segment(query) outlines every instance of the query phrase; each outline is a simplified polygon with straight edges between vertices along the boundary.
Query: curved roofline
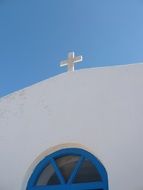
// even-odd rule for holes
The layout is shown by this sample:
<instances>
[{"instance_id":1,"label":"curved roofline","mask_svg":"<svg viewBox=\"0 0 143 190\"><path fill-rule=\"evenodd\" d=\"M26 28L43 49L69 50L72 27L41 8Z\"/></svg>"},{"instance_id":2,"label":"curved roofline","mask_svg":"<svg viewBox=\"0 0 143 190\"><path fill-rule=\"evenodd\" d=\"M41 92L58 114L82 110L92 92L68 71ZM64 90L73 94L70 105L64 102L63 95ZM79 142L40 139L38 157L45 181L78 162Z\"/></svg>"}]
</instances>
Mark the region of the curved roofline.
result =
<instances>
[{"instance_id":1,"label":"curved roofline","mask_svg":"<svg viewBox=\"0 0 143 190\"><path fill-rule=\"evenodd\" d=\"M61 76L72 75L76 73L87 71L99 70L103 69L101 70L113 69L128 67L128 66L132 67L140 65L143 65L143 62L138 62L140 63L133 63L122 65L113 65L98 67L98 66L93 68L93 67L88 68L84 68L78 69L73 72L66 72L68 71L61 73L60 73L57 75L52 76L48 78L32 84L33 85L30 85L16 91L10 93L4 96L0 97L0 102L4 99L17 94L18 93L19 93L32 87L40 84L41 83L42 83L48 80L49 81L57 79L61 77Z\"/></svg>"}]
</instances>

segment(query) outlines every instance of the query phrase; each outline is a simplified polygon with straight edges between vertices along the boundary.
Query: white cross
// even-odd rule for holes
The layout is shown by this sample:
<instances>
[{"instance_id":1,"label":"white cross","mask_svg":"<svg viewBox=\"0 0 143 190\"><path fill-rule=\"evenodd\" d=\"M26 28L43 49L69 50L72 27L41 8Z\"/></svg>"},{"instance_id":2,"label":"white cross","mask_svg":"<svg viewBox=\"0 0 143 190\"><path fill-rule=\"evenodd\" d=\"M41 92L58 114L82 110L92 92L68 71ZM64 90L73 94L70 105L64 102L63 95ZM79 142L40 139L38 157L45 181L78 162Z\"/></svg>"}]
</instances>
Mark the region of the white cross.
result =
<instances>
[{"instance_id":1,"label":"white cross","mask_svg":"<svg viewBox=\"0 0 143 190\"><path fill-rule=\"evenodd\" d=\"M68 67L68 71L74 71L74 64L78 62L81 62L83 60L82 56L77 56L76 58L74 52L70 52L68 55L68 59L63 61L61 61L60 65L61 67L66 66Z\"/></svg>"}]
</instances>

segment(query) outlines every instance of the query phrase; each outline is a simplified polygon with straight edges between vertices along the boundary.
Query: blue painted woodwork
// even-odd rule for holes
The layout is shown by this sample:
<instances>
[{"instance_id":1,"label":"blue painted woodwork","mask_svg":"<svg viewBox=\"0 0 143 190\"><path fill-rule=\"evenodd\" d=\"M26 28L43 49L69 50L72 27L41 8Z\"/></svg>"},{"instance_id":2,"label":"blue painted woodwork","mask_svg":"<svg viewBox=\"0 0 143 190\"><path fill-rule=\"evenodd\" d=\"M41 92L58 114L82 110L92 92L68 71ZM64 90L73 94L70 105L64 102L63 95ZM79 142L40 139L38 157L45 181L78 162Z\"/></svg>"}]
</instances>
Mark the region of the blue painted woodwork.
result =
<instances>
[{"instance_id":1,"label":"blue painted woodwork","mask_svg":"<svg viewBox=\"0 0 143 190\"><path fill-rule=\"evenodd\" d=\"M103 165L102 164L95 156L88 152L82 149L78 148L66 148L55 152L47 156L37 165L32 174L28 182L27 186L27 190L108 190L108 178L107 173ZM81 165L84 159L86 159L90 160L93 165L95 166L101 177L101 181L90 182L82 183L74 183L73 181L76 176ZM67 182L65 180L62 174L55 161L55 159L56 159L63 156L68 156L66 155L80 156L80 158L76 165L75 166ZM57 175L60 182L60 184L58 185L44 185L42 186L36 185L36 183L41 173L44 169L49 163L52 165Z\"/></svg>"}]
</instances>

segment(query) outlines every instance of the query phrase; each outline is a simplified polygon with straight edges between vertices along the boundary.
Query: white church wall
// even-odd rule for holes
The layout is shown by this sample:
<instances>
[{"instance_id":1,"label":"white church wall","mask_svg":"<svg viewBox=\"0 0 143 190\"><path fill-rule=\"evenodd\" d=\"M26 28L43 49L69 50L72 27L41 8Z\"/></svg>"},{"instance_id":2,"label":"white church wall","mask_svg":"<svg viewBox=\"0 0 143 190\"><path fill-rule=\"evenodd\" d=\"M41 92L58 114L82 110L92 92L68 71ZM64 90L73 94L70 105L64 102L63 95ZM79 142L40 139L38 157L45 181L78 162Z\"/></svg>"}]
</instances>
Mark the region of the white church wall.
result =
<instances>
[{"instance_id":1,"label":"white church wall","mask_svg":"<svg viewBox=\"0 0 143 190\"><path fill-rule=\"evenodd\" d=\"M143 64L136 65L118 66L104 68L90 69L86 69L73 72L65 73L37 84L0 99L0 148L1 152L0 161L0 189L7 190L25 190L27 181L36 163L47 154L61 147L84 147L94 154L95 156L99 158L107 170L109 179L109 190L116 190L126 189L135 190L143 190L143 184L142 180L143 176L143 151L142 147L143 141L143 114ZM56 149L51 148L56 146Z\"/></svg>"}]
</instances>

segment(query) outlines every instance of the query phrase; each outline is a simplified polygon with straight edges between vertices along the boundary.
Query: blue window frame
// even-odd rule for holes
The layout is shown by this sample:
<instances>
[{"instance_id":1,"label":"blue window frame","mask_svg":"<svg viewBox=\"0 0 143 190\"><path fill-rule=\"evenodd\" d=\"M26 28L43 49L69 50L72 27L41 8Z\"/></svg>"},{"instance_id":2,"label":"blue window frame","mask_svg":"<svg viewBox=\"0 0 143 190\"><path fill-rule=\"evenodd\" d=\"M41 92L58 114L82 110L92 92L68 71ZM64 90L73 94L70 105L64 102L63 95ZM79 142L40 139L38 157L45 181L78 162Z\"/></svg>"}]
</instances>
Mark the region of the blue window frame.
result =
<instances>
[{"instance_id":1,"label":"blue window frame","mask_svg":"<svg viewBox=\"0 0 143 190\"><path fill-rule=\"evenodd\" d=\"M28 182L27 186L27 190L56 190L54 189L61 190L108 190L108 178L107 173L104 167L100 161L92 154L82 149L78 148L65 148L67 149L62 149L51 154L47 156L37 165L32 174Z\"/></svg>"}]
</instances>

